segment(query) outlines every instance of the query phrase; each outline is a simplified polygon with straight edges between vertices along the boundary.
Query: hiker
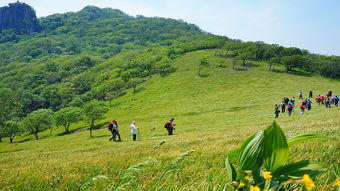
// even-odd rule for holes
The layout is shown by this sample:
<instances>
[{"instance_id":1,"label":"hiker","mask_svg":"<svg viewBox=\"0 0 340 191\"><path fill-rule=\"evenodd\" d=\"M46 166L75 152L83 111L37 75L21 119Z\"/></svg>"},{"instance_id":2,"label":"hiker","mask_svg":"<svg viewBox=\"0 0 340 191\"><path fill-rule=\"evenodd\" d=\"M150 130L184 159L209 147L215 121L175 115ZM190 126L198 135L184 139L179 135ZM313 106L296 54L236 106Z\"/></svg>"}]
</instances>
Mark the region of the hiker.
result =
<instances>
[{"instance_id":1,"label":"hiker","mask_svg":"<svg viewBox=\"0 0 340 191\"><path fill-rule=\"evenodd\" d=\"M295 97L293 97L290 101L293 106L295 106Z\"/></svg>"},{"instance_id":2,"label":"hiker","mask_svg":"<svg viewBox=\"0 0 340 191\"><path fill-rule=\"evenodd\" d=\"M321 102L324 106L325 96L320 96Z\"/></svg>"},{"instance_id":3,"label":"hiker","mask_svg":"<svg viewBox=\"0 0 340 191\"><path fill-rule=\"evenodd\" d=\"M108 140L111 141L113 140L114 142L116 138L116 131L114 127L114 124L111 122L109 122L108 125L108 130L112 133L112 137Z\"/></svg>"},{"instance_id":4,"label":"hiker","mask_svg":"<svg viewBox=\"0 0 340 191\"><path fill-rule=\"evenodd\" d=\"M310 99L308 99L306 103L308 111L312 110L311 109L311 103L312 103Z\"/></svg>"},{"instance_id":5,"label":"hiker","mask_svg":"<svg viewBox=\"0 0 340 191\"><path fill-rule=\"evenodd\" d=\"M332 99L334 99L334 103L337 108L338 106L339 100L338 96L336 96Z\"/></svg>"},{"instance_id":6,"label":"hiker","mask_svg":"<svg viewBox=\"0 0 340 191\"><path fill-rule=\"evenodd\" d=\"M279 104L275 104L275 113L274 111L275 115L275 118L278 118L280 112L279 108Z\"/></svg>"},{"instance_id":7,"label":"hiker","mask_svg":"<svg viewBox=\"0 0 340 191\"><path fill-rule=\"evenodd\" d=\"M287 106L289 103L289 98L287 97L284 98L284 102Z\"/></svg>"},{"instance_id":8,"label":"hiker","mask_svg":"<svg viewBox=\"0 0 340 191\"><path fill-rule=\"evenodd\" d=\"M135 120L134 122L133 120L130 126L131 132L131 133L133 136L133 141L136 141L137 135L137 131L138 127L135 126L136 124Z\"/></svg>"},{"instance_id":9,"label":"hiker","mask_svg":"<svg viewBox=\"0 0 340 191\"><path fill-rule=\"evenodd\" d=\"M319 94L319 96L315 98L315 99L317 103L319 107L321 103L321 96Z\"/></svg>"},{"instance_id":10,"label":"hiker","mask_svg":"<svg viewBox=\"0 0 340 191\"><path fill-rule=\"evenodd\" d=\"M313 91L311 89L309 92L309 98L313 98Z\"/></svg>"},{"instance_id":11,"label":"hiker","mask_svg":"<svg viewBox=\"0 0 340 191\"><path fill-rule=\"evenodd\" d=\"M164 127L167 129L168 133L168 135L173 135L173 131L174 123L173 125L174 118L172 118L169 120L170 121L166 123Z\"/></svg>"},{"instance_id":12,"label":"hiker","mask_svg":"<svg viewBox=\"0 0 340 191\"><path fill-rule=\"evenodd\" d=\"M294 107L290 102L288 105L288 116L291 116L292 110L293 112Z\"/></svg>"},{"instance_id":13,"label":"hiker","mask_svg":"<svg viewBox=\"0 0 340 191\"><path fill-rule=\"evenodd\" d=\"M300 111L301 109L300 114L303 115L304 114L306 106L303 102L300 106Z\"/></svg>"},{"instance_id":14,"label":"hiker","mask_svg":"<svg viewBox=\"0 0 340 191\"><path fill-rule=\"evenodd\" d=\"M301 91L299 93L299 99L303 99L303 95Z\"/></svg>"},{"instance_id":15,"label":"hiker","mask_svg":"<svg viewBox=\"0 0 340 191\"><path fill-rule=\"evenodd\" d=\"M330 98L329 97L325 99L325 106L326 108L330 108L331 107L330 104Z\"/></svg>"},{"instance_id":16,"label":"hiker","mask_svg":"<svg viewBox=\"0 0 340 191\"><path fill-rule=\"evenodd\" d=\"M286 105L284 101L282 101L281 105L281 109L282 113L285 113L286 107Z\"/></svg>"},{"instance_id":17,"label":"hiker","mask_svg":"<svg viewBox=\"0 0 340 191\"><path fill-rule=\"evenodd\" d=\"M113 126L116 132L116 135L114 138L114 142L116 140L116 136L117 136L118 136L118 140L120 143L121 139L120 132L119 133L118 126L118 121L116 120L113 121Z\"/></svg>"},{"instance_id":18,"label":"hiker","mask_svg":"<svg viewBox=\"0 0 340 191\"><path fill-rule=\"evenodd\" d=\"M330 91L332 90L328 91L326 95L327 97L331 97L332 95L332 91Z\"/></svg>"}]
</instances>

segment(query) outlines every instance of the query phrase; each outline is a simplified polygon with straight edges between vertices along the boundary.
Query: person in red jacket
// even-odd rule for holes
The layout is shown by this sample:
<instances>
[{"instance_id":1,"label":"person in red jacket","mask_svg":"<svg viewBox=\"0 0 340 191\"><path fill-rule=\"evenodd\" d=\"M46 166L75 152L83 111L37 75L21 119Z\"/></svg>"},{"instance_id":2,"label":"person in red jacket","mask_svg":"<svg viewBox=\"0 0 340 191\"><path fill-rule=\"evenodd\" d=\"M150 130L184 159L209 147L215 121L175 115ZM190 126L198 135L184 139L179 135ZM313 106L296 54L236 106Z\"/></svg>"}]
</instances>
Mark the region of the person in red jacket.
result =
<instances>
[{"instance_id":1,"label":"person in red jacket","mask_svg":"<svg viewBox=\"0 0 340 191\"><path fill-rule=\"evenodd\" d=\"M173 125L174 118L172 118L169 120L170 121L165 124L165 128L167 129L168 133L168 135L173 135L173 133L174 123Z\"/></svg>"}]
</instances>

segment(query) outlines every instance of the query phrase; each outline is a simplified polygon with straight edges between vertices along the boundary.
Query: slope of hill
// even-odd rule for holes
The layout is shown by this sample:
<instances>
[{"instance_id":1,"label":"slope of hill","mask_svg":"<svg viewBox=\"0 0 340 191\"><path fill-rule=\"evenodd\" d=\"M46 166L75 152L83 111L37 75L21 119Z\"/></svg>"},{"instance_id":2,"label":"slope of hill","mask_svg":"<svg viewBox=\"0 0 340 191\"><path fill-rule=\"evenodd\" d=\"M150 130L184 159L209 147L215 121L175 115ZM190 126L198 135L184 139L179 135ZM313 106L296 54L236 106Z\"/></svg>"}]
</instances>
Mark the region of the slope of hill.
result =
<instances>
[{"instance_id":1,"label":"slope of hill","mask_svg":"<svg viewBox=\"0 0 340 191\"><path fill-rule=\"evenodd\" d=\"M90 178L100 175L105 175L108 179L99 179L91 189L96 190L105 190L116 184L129 166L145 161L150 161L140 171L134 172L128 178L121 180L126 190L221 190L227 182L224 161L227 153L238 146L250 134L270 124L274 118L274 104L279 103L284 96L296 96L299 91L308 92L311 88L317 95L332 89L335 94L340 92L340 82L307 73L300 75L285 73L283 66L275 66L275 71L268 71L267 64L262 62L253 62L247 68L237 63L236 70L232 70L233 59L215 56L216 50L200 50L187 53L174 59L172 66L178 68L176 72L164 77L156 75L138 87L136 93L130 92L112 101L112 106L104 119L97 123L99 127L105 127L108 121L115 119L119 121L123 142L109 142L110 133L105 129L94 131L94 137L90 139L88 131L62 136L54 136L62 132L62 129L55 130L52 136L47 130L40 135L46 138L34 142L32 135L21 136L17 140L33 140L26 142L12 145L1 143L0 153L1 171L0 186L6 190L76 190ZM319 133L332 136L339 135L340 120L338 116L340 112L340 108L327 108L313 104L313 109L300 116L297 108L291 118L283 114L277 120L288 136L304 133ZM318 186L316 190L330 190L335 179L339 172L339 141L318 141L317 144L310 143L295 147L290 150L293 160L310 159L327 162L328 171L316 180ZM132 142L128 123L135 119L140 129L140 136L138 142ZM177 127L174 136L167 136L163 125L170 117L174 117ZM207 57L211 66L202 71L204 77L197 76L197 67L202 57ZM196 151L175 166L170 166L172 171L167 171L170 164L182 153L192 149ZM71 130L88 128L86 121L71 127ZM96 67L104 67L112 61L100 64ZM156 148L163 140L165 143Z\"/></svg>"}]
</instances>

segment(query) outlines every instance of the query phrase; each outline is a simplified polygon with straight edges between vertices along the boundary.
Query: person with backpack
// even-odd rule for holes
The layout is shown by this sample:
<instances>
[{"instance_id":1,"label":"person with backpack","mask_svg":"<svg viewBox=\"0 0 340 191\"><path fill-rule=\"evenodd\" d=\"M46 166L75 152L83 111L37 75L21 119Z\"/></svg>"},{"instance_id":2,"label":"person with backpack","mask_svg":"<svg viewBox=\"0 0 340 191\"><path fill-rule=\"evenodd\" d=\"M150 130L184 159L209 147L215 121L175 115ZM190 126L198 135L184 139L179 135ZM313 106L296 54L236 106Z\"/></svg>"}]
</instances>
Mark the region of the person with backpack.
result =
<instances>
[{"instance_id":1,"label":"person with backpack","mask_svg":"<svg viewBox=\"0 0 340 191\"><path fill-rule=\"evenodd\" d=\"M332 99L334 99L334 103L337 108L338 106L339 100L338 96L336 96Z\"/></svg>"},{"instance_id":2,"label":"person with backpack","mask_svg":"<svg viewBox=\"0 0 340 191\"><path fill-rule=\"evenodd\" d=\"M311 103L312 103L310 99L308 99L306 103L308 111L310 111L312 106L311 107Z\"/></svg>"},{"instance_id":3,"label":"person with backpack","mask_svg":"<svg viewBox=\"0 0 340 191\"><path fill-rule=\"evenodd\" d=\"M313 91L311 89L309 92L309 98L313 98Z\"/></svg>"},{"instance_id":4,"label":"person with backpack","mask_svg":"<svg viewBox=\"0 0 340 191\"><path fill-rule=\"evenodd\" d=\"M170 122L167 122L164 126L167 130L168 131L168 135L173 135L173 131L174 123L173 125L174 118L172 118L168 121Z\"/></svg>"},{"instance_id":5,"label":"person with backpack","mask_svg":"<svg viewBox=\"0 0 340 191\"><path fill-rule=\"evenodd\" d=\"M133 141L136 141L137 137L137 131L138 127L134 125L136 125L136 122L134 121L133 120L130 126L131 132L131 133L133 137Z\"/></svg>"},{"instance_id":6,"label":"person with backpack","mask_svg":"<svg viewBox=\"0 0 340 191\"><path fill-rule=\"evenodd\" d=\"M114 142L116 138L116 131L114 127L114 124L111 122L109 122L108 125L108 130L112 133L112 137L108 140L111 141L113 140Z\"/></svg>"},{"instance_id":7,"label":"person with backpack","mask_svg":"<svg viewBox=\"0 0 340 191\"><path fill-rule=\"evenodd\" d=\"M299 93L299 99L303 99L303 95L301 91Z\"/></svg>"},{"instance_id":8,"label":"person with backpack","mask_svg":"<svg viewBox=\"0 0 340 191\"><path fill-rule=\"evenodd\" d=\"M114 142L116 140L116 136L118 136L118 140L120 143L121 139L120 133L118 127L118 122L119 121L115 120L113 122L113 128L115 129L116 135L114 138Z\"/></svg>"},{"instance_id":9,"label":"person with backpack","mask_svg":"<svg viewBox=\"0 0 340 191\"><path fill-rule=\"evenodd\" d=\"M315 98L316 102L318 105L319 107L321 103L321 96L319 94L319 96Z\"/></svg>"},{"instance_id":10,"label":"person with backpack","mask_svg":"<svg viewBox=\"0 0 340 191\"><path fill-rule=\"evenodd\" d=\"M330 102L330 98L329 97L325 99L325 106L326 108L330 108L331 107Z\"/></svg>"},{"instance_id":11,"label":"person with backpack","mask_svg":"<svg viewBox=\"0 0 340 191\"><path fill-rule=\"evenodd\" d=\"M288 116L291 116L292 110L293 112L294 107L290 102L288 105Z\"/></svg>"},{"instance_id":12,"label":"person with backpack","mask_svg":"<svg viewBox=\"0 0 340 191\"><path fill-rule=\"evenodd\" d=\"M275 118L278 118L279 116L280 111L279 108L279 104L275 104L275 110L274 115L275 113Z\"/></svg>"},{"instance_id":13,"label":"person with backpack","mask_svg":"<svg viewBox=\"0 0 340 191\"><path fill-rule=\"evenodd\" d=\"M305 111L306 106L303 102L300 106L300 114L303 115Z\"/></svg>"},{"instance_id":14,"label":"person with backpack","mask_svg":"<svg viewBox=\"0 0 340 191\"><path fill-rule=\"evenodd\" d=\"M284 101L282 101L281 105L281 109L282 113L285 113L286 107L286 105Z\"/></svg>"},{"instance_id":15,"label":"person with backpack","mask_svg":"<svg viewBox=\"0 0 340 191\"><path fill-rule=\"evenodd\" d=\"M292 97L290 101L293 106L295 106L295 97L293 97L293 99Z\"/></svg>"}]
</instances>

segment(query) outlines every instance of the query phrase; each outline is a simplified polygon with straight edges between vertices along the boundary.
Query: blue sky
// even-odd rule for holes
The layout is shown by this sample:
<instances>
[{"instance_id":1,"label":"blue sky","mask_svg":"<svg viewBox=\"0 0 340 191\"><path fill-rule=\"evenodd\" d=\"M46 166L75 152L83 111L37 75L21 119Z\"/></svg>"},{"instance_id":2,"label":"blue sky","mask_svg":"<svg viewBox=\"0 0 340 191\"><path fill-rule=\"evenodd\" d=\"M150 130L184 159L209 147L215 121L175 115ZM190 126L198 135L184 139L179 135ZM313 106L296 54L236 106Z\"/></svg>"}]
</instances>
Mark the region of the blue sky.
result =
<instances>
[{"instance_id":1,"label":"blue sky","mask_svg":"<svg viewBox=\"0 0 340 191\"><path fill-rule=\"evenodd\" d=\"M156 16L169 18L182 19L187 22L195 24L204 30L212 33L246 41L261 41L278 44L289 47L293 46L306 49L313 53L319 53L329 55L340 55L340 0L21 0L34 7L39 17L49 15L55 13L62 13L72 11L78 11L87 5L93 5L104 8L108 7L120 9L130 15ZM6 5L15 0L0 0L0 6Z\"/></svg>"}]
</instances>

